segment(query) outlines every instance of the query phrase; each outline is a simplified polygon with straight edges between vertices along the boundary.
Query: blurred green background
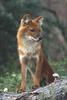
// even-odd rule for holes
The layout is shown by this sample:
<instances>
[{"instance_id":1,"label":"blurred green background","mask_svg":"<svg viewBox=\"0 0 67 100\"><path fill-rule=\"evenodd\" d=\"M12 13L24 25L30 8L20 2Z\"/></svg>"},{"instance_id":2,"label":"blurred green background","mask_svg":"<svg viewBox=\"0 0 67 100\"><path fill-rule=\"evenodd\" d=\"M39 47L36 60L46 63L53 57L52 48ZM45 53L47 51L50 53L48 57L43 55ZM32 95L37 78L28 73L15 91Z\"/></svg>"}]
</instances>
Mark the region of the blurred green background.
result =
<instances>
[{"instance_id":1,"label":"blurred green background","mask_svg":"<svg viewBox=\"0 0 67 100\"><path fill-rule=\"evenodd\" d=\"M43 28L44 34L45 32L45 38L44 36L43 42L45 54L49 62L52 66L54 70L54 71L59 73L61 77L63 77L67 78L67 2L62 0L0 0L0 91L2 91L6 88L8 88L8 91L15 91L16 87L17 87L21 80L20 67L18 56L17 47L17 43L16 36L17 32L20 22L20 20L24 14L32 14L32 16L33 18L40 15L44 17ZM31 82L29 82L30 77L28 72L27 85L27 90L29 90Z\"/></svg>"}]
</instances>

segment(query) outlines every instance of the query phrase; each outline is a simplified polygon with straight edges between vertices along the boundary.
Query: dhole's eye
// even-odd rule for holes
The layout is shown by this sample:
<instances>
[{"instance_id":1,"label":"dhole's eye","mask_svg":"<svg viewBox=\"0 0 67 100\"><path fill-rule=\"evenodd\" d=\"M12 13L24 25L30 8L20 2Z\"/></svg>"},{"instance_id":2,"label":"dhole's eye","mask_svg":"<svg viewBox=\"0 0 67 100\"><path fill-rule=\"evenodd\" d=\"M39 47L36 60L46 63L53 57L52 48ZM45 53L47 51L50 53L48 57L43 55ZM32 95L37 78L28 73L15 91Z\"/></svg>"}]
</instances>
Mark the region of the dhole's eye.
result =
<instances>
[{"instance_id":1,"label":"dhole's eye","mask_svg":"<svg viewBox=\"0 0 67 100\"><path fill-rule=\"evenodd\" d=\"M35 29L32 29L29 31L34 32L35 32Z\"/></svg>"}]
</instances>

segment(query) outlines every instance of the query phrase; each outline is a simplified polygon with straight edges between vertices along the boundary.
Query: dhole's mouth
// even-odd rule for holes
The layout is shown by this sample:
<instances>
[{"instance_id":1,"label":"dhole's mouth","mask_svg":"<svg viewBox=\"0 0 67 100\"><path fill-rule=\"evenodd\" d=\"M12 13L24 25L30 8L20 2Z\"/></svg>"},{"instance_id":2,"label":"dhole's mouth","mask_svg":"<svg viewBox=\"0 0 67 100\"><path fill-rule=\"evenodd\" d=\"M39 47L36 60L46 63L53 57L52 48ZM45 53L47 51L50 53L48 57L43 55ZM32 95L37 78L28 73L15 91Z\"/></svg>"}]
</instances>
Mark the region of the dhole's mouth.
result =
<instances>
[{"instance_id":1,"label":"dhole's mouth","mask_svg":"<svg viewBox=\"0 0 67 100\"><path fill-rule=\"evenodd\" d=\"M36 38L32 37L33 36L29 36L27 37L31 40L35 40L33 41L38 42L41 40L42 40L42 38L44 37L40 36Z\"/></svg>"}]
</instances>

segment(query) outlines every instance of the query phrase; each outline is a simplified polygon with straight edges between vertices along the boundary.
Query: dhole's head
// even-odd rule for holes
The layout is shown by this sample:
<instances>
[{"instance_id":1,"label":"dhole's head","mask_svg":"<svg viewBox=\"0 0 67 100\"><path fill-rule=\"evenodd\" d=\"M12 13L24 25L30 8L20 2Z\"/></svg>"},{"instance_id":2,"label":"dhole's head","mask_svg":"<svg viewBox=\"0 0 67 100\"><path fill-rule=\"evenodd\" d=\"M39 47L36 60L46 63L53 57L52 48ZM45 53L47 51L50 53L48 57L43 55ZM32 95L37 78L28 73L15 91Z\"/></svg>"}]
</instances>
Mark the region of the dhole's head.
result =
<instances>
[{"instance_id":1,"label":"dhole's head","mask_svg":"<svg viewBox=\"0 0 67 100\"><path fill-rule=\"evenodd\" d=\"M43 17L41 16L39 16L33 19L31 17L29 14L27 14L23 16L21 20L21 27L26 27L27 26L26 30L25 31L29 38L34 40L37 41L40 39L41 39L42 34L42 30L41 26L42 26Z\"/></svg>"}]
</instances>

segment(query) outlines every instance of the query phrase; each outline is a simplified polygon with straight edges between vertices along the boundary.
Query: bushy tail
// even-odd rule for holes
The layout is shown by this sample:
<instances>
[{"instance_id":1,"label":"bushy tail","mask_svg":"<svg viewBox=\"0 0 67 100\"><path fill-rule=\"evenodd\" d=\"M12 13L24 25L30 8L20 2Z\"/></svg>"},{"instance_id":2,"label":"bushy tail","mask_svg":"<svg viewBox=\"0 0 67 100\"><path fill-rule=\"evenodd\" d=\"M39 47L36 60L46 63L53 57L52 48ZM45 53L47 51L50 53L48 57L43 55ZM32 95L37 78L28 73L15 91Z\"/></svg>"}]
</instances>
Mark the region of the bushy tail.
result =
<instances>
[{"instance_id":1,"label":"bushy tail","mask_svg":"<svg viewBox=\"0 0 67 100\"><path fill-rule=\"evenodd\" d=\"M42 69L43 75L46 79L47 82L50 83L54 81L54 77L53 76L54 72L52 68L49 64L47 59L46 58L45 56L43 61L42 65L43 63Z\"/></svg>"}]
</instances>

